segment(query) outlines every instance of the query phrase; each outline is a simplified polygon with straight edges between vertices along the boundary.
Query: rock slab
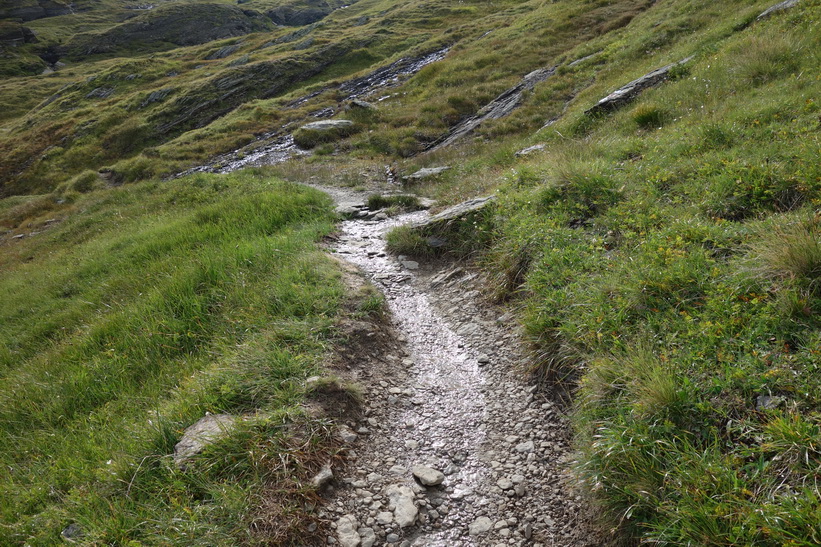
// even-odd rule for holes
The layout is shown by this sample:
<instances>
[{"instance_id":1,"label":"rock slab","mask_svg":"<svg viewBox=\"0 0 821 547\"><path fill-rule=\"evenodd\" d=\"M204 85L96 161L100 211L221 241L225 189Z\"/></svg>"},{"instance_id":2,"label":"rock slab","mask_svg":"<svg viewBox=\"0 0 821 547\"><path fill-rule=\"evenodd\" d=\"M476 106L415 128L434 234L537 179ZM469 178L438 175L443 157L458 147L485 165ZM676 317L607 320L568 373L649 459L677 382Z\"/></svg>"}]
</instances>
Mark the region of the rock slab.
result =
<instances>
[{"instance_id":1,"label":"rock slab","mask_svg":"<svg viewBox=\"0 0 821 547\"><path fill-rule=\"evenodd\" d=\"M175 445L174 456L174 463L180 467L184 468L187 461L192 457L200 453L204 448L229 434L235 427L238 420L236 416L225 414L212 415L208 414L185 430L182 439Z\"/></svg>"}]
</instances>

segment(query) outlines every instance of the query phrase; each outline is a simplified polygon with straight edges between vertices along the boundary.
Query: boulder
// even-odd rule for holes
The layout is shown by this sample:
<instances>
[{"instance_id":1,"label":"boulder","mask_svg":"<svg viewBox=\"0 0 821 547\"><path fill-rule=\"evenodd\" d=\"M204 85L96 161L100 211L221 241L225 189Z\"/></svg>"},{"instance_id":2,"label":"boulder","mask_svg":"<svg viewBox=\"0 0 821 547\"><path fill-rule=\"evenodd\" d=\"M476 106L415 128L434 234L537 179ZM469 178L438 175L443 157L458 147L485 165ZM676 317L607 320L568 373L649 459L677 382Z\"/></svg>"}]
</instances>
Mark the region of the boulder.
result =
<instances>
[{"instance_id":1,"label":"boulder","mask_svg":"<svg viewBox=\"0 0 821 547\"><path fill-rule=\"evenodd\" d=\"M470 214L482 210L493 202L494 196L485 197L472 199L456 205L413 225L414 228L422 230L446 224L450 222L464 217Z\"/></svg>"},{"instance_id":2,"label":"boulder","mask_svg":"<svg viewBox=\"0 0 821 547\"><path fill-rule=\"evenodd\" d=\"M669 78L670 71L674 68L685 64L693 58L689 57L681 61L673 63L653 71L621 87L600 100L592 107L584 112L588 115L614 111L630 103L645 90L652 87L658 86Z\"/></svg>"}]
</instances>

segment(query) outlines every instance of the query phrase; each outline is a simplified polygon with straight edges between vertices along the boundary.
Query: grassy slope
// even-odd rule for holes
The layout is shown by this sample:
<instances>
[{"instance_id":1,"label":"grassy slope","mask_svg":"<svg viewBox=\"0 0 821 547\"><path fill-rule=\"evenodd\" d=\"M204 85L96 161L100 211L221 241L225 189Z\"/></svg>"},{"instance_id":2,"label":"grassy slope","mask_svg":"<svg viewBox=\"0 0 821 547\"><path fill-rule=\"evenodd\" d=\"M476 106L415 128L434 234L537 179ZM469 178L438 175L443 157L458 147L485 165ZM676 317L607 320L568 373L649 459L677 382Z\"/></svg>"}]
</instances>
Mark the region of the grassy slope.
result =
<instances>
[{"instance_id":1,"label":"grassy slope","mask_svg":"<svg viewBox=\"0 0 821 547\"><path fill-rule=\"evenodd\" d=\"M272 36L251 36L225 60L203 61L204 56L232 40L142 58L98 60L51 76L3 83L4 101L16 108L2 127L7 150L35 163L16 180L20 188L42 191L64 185L55 195L10 198L0 202L3 226L18 231L36 230L55 214L83 218L77 195L102 185L94 170L106 165L129 180L167 173L250 140L253 134L302 120L309 111L338 102L330 90L302 109L284 109L287 100L392 56L455 43L447 59L423 70L379 105L379 113L358 121L366 128L304 164L285 165L278 170L298 180L317 175L356 180L364 165L380 171L386 162L397 161L401 170L446 163L455 168L421 188L446 202L494 190L501 194L496 215L479 227L486 266L499 275L500 297L517 297L539 367L546 376L580 382L576 412L580 477L629 536L665 544L816 545L820 495L813 481L821 465L819 419L819 220L819 2L811 0L761 23L753 19L772 2L682 0L655 2L633 0L446 4L434 0L396 5L379 0L362 0L304 35L269 47ZM173 87L172 100L231 70L227 65L247 54L251 63L288 59L363 40L319 74L276 97L254 99L201 128L153 140L151 116L161 116L169 101L138 108L152 90ZM516 113L479 128L477 141L402 162L534 68L556 65L558 75L533 89ZM672 80L618 113L594 119L582 113L601 97L636 76L691 55L696 58ZM23 88L30 87L43 98L69 83L60 100L24 115ZM105 101L84 97L101 83L83 81L96 73L117 92ZM542 154L516 159L515 150L537 142L547 145ZM89 520L102 538L129 527ZM27 252L6 262L7 271L24 271ZM759 408L759 396L775 396L776 409ZM34 494L33 514L46 505L44 493ZM44 514L63 515L73 510L58 503ZM34 355L41 336L20 344ZM40 299L45 310L58 307L47 293ZM63 245L52 239L42 247L44 254ZM162 490L170 476L159 473L155 488ZM539 132L542 123L561 115L559 123ZM73 139L38 156L69 134ZM76 322L91 311L77 306ZM595 54L573 67L569 62Z\"/></svg>"},{"instance_id":2,"label":"grassy slope","mask_svg":"<svg viewBox=\"0 0 821 547\"><path fill-rule=\"evenodd\" d=\"M496 214L478 227L493 233L496 241L485 254L488 268L499 275L500 297L521 296L523 322L535 348L536 367L551 380L580 381L575 410L579 477L627 534L645 541L678 545L817 545L821 498L816 481L821 464L821 391L818 374L821 363L821 185L818 93L821 88L819 6L815 1L763 22L751 22L768 4L732 5L697 1L660 3L620 31L583 45L567 59L602 51L580 66L560 68L558 79L536 89L528 105L508 120L483 130L490 137L562 88L575 90L567 112L560 122L526 140L439 153L425 162L458 165L429 191L448 199L496 188L501 198ZM582 112L611 90L649 70L693 54L697 56L678 77L615 114L592 118ZM515 148L538 142L547 149L534 157L514 159Z\"/></svg>"},{"instance_id":3,"label":"grassy slope","mask_svg":"<svg viewBox=\"0 0 821 547\"><path fill-rule=\"evenodd\" d=\"M0 543L53 544L68 523L79 523L89 543L123 543L132 540L148 543L225 544L250 540L250 521L268 518L254 502L271 485L288 492L282 474L293 471L292 483L311 468L310 450L297 453L285 424L302 421L310 429L318 427L300 417L301 381L314 369L326 343L342 292L335 268L312 245L332 227L328 199L315 191L280 182L255 172L230 177L198 176L168 184L149 183L97 193L74 204L74 212L43 235L4 247L0 288L0 399L1 520ZM207 412L246 413L254 417L188 471L177 471L169 459L181 430ZM267 463L266 455L292 452L295 468L285 471ZM279 497L283 514L293 510L286 495ZM278 533L287 533L288 519L282 515Z\"/></svg>"}]
</instances>

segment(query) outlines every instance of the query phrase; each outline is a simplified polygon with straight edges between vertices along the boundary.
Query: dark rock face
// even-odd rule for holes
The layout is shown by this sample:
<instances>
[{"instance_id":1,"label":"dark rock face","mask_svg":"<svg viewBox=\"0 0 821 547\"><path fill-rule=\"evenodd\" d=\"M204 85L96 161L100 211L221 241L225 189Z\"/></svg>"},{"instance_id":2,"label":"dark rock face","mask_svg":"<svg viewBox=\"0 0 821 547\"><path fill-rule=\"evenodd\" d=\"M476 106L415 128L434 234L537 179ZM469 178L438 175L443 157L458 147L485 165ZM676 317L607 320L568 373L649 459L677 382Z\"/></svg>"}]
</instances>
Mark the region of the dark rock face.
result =
<instances>
[{"instance_id":1,"label":"dark rock face","mask_svg":"<svg viewBox=\"0 0 821 547\"><path fill-rule=\"evenodd\" d=\"M215 4L173 5L174 4L148 11L102 33L89 33L75 36L67 46L68 57L82 57L87 55L111 53L123 48L138 44L149 49L164 49L168 43L180 46L191 46L216 40L239 36L272 28L270 22L258 13L227 5Z\"/></svg>"},{"instance_id":2,"label":"dark rock face","mask_svg":"<svg viewBox=\"0 0 821 547\"><path fill-rule=\"evenodd\" d=\"M338 0L307 0L301 1L286 3L265 13L275 24L286 26L301 26L308 25L320 20L344 4Z\"/></svg>"},{"instance_id":3,"label":"dark rock face","mask_svg":"<svg viewBox=\"0 0 821 547\"><path fill-rule=\"evenodd\" d=\"M0 23L0 46L8 46L13 47L29 43L35 43L38 41L32 31L28 28L16 23Z\"/></svg>"},{"instance_id":4,"label":"dark rock face","mask_svg":"<svg viewBox=\"0 0 821 547\"><path fill-rule=\"evenodd\" d=\"M0 19L19 19L23 21L29 21L49 17L64 15L72 13L72 9L68 3L54 0L13 0L10 6L6 5L0 6Z\"/></svg>"}]
</instances>

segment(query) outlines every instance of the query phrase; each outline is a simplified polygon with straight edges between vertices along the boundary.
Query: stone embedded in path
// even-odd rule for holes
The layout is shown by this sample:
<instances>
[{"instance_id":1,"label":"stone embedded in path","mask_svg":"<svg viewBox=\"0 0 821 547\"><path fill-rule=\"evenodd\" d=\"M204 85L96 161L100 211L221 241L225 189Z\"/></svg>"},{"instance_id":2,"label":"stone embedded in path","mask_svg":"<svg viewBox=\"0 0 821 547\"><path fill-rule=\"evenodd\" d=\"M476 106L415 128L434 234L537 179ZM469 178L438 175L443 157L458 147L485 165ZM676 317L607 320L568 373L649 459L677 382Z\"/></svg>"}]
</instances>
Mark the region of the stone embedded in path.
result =
<instances>
[{"instance_id":1,"label":"stone embedded in path","mask_svg":"<svg viewBox=\"0 0 821 547\"><path fill-rule=\"evenodd\" d=\"M493 527L493 523L488 517L482 516L476 519L469 527L469 533L471 536L475 536L483 534L489 531Z\"/></svg>"},{"instance_id":2,"label":"stone embedded in path","mask_svg":"<svg viewBox=\"0 0 821 547\"><path fill-rule=\"evenodd\" d=\"M443 473L430 467L422 465L417 465L412 468L413 475L425 486L437 486L443 483L445 477Z\"/></svg>"},{"instance_id":3,"label":"stone embedded in path","mask_svg":"<svg viewBox=\"0 0 821 547\"><path fill-rule=\"evenodd\" d=\"M181 440L175 445L174 454L174 461L177 466L184 468L188 460L201 452L207 446L226 436L235 428L238 418L229 414L207 415L186 429Z\"/></svg>"},{"instance_id":4,"label":"stone embedded in path","mask_svg":"<svg viewBox=\"0 0 821 547\"><path fill-rule=\"evenodd\" d=\"M408 487L403 485L395 484L389 486L385 489L385 493L394 509L394 518L401 529L414 524L418 514L418 509L415 504L413 491Z\"/></svg>"},{"instance_id":5,"label":"stone embedded in path","mask_svg":"<svg viewBox=\"0 0 821 547\"><path fill-rule=\"evenodd\" d=\"M497 481L497 486L503 490L509 490L513 488L513 483L510 479L506 478L502 478Z\"/></svg>"},{"instance_id":6,"label":"stone embedded in path","mask_svg":"<svg viewBox=\"0 0 821 547\"><path fill-rule=\"evenodd\" d=\"M341 440L345 443L352 443L356 441L359 436L347 426L341 425L338 429L338 435Z\"/></svg>"},{"instance_id":7,"label":"stone embedded in path","mask_svg":"<svg viewBox=\"0 0 821 547\"><path fill-rule=\"evenodd\" d=\"M464 217L471 213L479 211L489 205L495 198L494 196L487 196L466 201L449 208L424 220L411 225L414 229L421 229L428 228L447 223L453 220Z\"/></svg>"},{"instance_id":8,"label":"stone embedded in path","mask_svg":"<svg viewBox=\"0 0 821 547\"><path fill-rule=\"evenodd\" d=\"M535 449L535 445L533 441L527 441L517 445L514 449L518 452L523 453L533 452Z\"/></svg>"},{"instance_id":9,"label":"stone embedded in path","mask_svg":"<svg viewBox=\"0 0 821 547\"><path fill-rule=\"evenodd\" d=\"M375 543L377 538L373 529L369 527L359 528L359 532L361 539L361 547L372 547Z\"/></svg>"},{"instance_id":10,"label":"stone embedded in path","mask_svg":"<svg viewBox=\"0 0 821 547\"><path fill-rule=\"evenodd\" d=\"M419 266L418 262L407 260L401 262L402 266L407 269L410 270L416 270L420 267Z\"/></svg>"},{"instance_id":11,"label":"stone embedded in path","mask_svg":"<svg viewBox=\"0 0 821 547\"><path fill-rule=\"evenodd\" d=\"M358 547L360 544L361 538L357 530L358 526L356 518L352 515L348 514L340 517L336 524L337 524L337 540L342 547Z\"/></svg>"}]
</instances>

